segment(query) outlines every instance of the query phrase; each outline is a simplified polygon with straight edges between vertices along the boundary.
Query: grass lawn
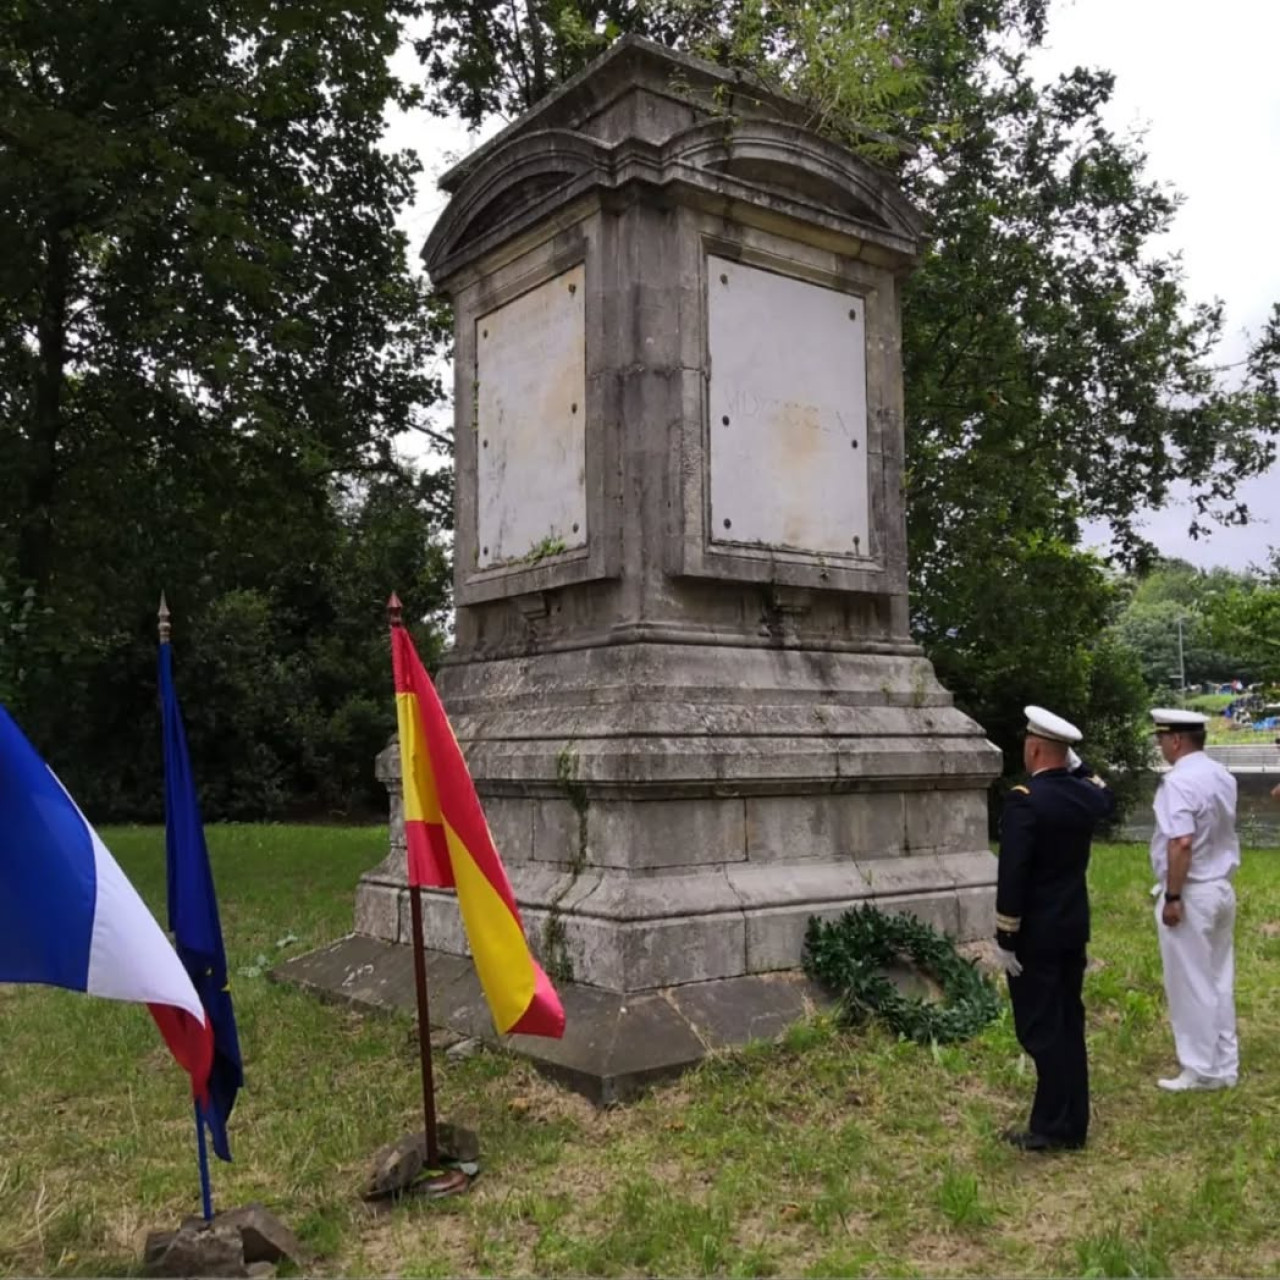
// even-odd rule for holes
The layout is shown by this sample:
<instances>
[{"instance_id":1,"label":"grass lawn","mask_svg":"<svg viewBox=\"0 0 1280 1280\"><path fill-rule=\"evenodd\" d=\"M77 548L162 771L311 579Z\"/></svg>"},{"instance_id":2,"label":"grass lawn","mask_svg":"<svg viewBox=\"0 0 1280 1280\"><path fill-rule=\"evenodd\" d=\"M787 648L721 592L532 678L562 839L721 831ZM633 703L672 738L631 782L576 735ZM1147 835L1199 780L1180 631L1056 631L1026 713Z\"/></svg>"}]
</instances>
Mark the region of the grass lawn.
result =
<instances>
[{"instance_id":1,"label":"grass lawn","mask_svg":"<svg viewBox=\"0 0 1280 1280\"><path fill-rule=\"evenodd\" d=\"M1248 853L1241 876L1237 952L1242 1084L1229 1094L1166 1096L1152 1082L1174 1066L1163 1004L1143 848L1101 847L1094 861L1095 961L1086 984L1096 1116L1086 1152L1045 1158L1014 1153L997 1139L1001 1127L1025 1118L1033 1078L1006 1017L973 1043L929 1052L874 1031L850 1036L823 1022L796 1028L785 1043L719 1059L629 1108L599 1112L498 1053L437 1067L441 1113L478 1129L484 1170L469 1197L371 1215L355 1195L369 1154L419 1120L414 1030L408 1018L358 1015L268 983L261 962L333 939L350 927L355 877L382 854L384 830L248 826L210 829L248 1079L232 1119L233 1166L214 1165L215 1197L224 1207L258 1198L279 1213L319 1253L318 1271L336 1275L1009 1275L1255 1275L1280 1273L1280 851ZM52 990L0 988L0 1273L127 1274L137 1266L143 1234L199 1207L191 1119L182 1081L144 1010ZM149 829L107 831L104 837L160 915L163 902L163 835Z\"/></svg>"},{"instance_id":2,"label":"grass lawn","mask_svg":"<svg viewBox=\"0 0 1280 1280\"><path fill-rule=\"evenodd\" d=\"M1259 729L1241 726L1219 715L1209 717L1207 725L1207 741L1212 745L1265 746L1273 744L1278 734L1277 729Z\"/></svg>"}]
</instances>

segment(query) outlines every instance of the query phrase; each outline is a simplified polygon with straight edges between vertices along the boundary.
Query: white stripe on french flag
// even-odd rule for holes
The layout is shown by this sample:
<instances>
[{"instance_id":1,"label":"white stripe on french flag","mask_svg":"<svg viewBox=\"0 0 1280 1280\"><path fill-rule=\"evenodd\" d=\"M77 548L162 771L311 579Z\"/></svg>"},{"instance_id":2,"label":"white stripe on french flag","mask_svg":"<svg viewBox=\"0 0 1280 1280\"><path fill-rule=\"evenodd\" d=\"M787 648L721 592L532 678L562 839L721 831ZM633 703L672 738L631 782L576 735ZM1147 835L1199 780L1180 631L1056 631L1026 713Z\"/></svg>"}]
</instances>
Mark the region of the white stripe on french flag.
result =
<instances>
[{"instance_id":1,"label":"white stripe on french flag","mask_svg":"<svg viewBox=\"0 0 1280 1280\"><path fill-rule=\"evenodd\" d=\"M195 1095L203 1096L212 1059L212 1034L196 990L164 932L68 792L26 739L4 707L0 705L0 982L47 984L117 1000L147 1004L177 1060L191 1076Z\"/></svg>"}]
</instances>

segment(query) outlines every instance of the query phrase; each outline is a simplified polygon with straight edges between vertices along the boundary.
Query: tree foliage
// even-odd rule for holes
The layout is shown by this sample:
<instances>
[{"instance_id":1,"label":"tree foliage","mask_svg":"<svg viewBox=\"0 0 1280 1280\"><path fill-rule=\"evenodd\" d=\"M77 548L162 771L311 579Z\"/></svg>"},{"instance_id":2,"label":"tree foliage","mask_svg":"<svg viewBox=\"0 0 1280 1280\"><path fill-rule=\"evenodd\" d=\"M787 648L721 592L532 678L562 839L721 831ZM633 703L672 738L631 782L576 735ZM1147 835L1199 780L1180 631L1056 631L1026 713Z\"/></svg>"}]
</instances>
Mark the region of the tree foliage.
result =
<instances>
[{"instance_id":1,"label":"tree foliage","mask_svg":"<svg viewBox=\"0 0 1280 1280\"><path fill-rule=\"evenodd\" d=\"M6 0L0 7L0 479L0 693L86 797L108 786L101 760L118 765L101 802L114 813L154 812L155 753L138 741L154 727L153 618L162 587L176 610L180 667L199 776L213 776L211 813L276 813L287 797L333 804L392 722L379 606L393 584L421 615L441 604L443 561L431 548L448 490L438 476L414 481L394 456L394 438L418 425L437 390L426 371L433 328L422 281L410 273L395 216L411 195L416 158L379 148L385 106L412 100L387 69L417 0L321 0L301 7L267 0Z\"/></svg>"},{"instance_id":2,"label":"tree foliage","mask_svg":"<svg viewBox=\"0 0 1280 1280\"><path fill-rule=\"evenodd\" d=\"M1185 674L1187 685L1234 680L1250 683L1263 677L1265 661L1260 660L1257 648L1240 635L1233 635L1225 624L1227 601L1251 597L1258 583L1254 575L1223 569L1200 570L1182 560L1161 560L1136 579L1116 627L1118 637L1138 655L1145 681L1151 692L1179 689Z\"/></svg>"},{"instance_id":3,"label":"tree foliage","mask_svg":"<svg viewBox=\"0 0 1280 1280\"><path fill-rule=\"evenodd\" d=\"M1214 592L1206 610L1208 629L1214 642L1239 654L1252 679L1280 687L1280 547L1272 551L1269 565L1261 571L1238 576L1237 580Z\"/></svg>"}]
</instances>

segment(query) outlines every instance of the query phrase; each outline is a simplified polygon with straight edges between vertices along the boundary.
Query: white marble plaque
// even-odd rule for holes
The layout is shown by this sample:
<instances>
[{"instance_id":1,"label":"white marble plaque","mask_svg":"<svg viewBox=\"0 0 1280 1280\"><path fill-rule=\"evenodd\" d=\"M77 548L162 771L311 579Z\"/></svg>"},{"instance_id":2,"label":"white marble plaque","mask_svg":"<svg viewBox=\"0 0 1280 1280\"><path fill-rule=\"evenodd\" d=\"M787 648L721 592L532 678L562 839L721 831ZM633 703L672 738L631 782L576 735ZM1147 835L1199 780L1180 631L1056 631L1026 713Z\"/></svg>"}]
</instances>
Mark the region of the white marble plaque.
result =
<instances>
[{"instance_id":1,"label":"white marble plaque","mask_svg":"<svg viewBox=\"0 0 1280 1280\"><path fill-rule=\"evenodd\" d=\"M707 270L709 349L709 492L711 540L720 543L744 543L805 552L869 557L867 433L866 429L865 302L857 296L711 256Z\"/></svg>"},{"instance_id":2,"label":"white marble plaque","mask_svg":"<svg viewBox=\"0 0 1280 1280\"><path fill-rule=\"evenodd\" d=\"M580 265L539 286L476 321L476 351L478 568L523 561L530 563L586 545L585 390L584 268Z\"/></svg>"}]
</instances>

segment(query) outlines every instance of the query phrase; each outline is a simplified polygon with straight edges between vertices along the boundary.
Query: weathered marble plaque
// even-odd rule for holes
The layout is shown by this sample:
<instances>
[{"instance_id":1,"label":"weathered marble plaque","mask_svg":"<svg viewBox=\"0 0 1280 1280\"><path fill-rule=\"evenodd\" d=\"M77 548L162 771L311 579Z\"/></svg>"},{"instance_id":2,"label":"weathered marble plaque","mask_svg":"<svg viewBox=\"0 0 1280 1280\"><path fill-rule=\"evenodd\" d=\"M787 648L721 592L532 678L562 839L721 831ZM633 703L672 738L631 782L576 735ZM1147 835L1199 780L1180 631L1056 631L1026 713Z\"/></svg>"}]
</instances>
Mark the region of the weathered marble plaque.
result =
<instances>
[{"instance_id":1,"label":"weathered marble plaque","mask_svg":"<svg viewBox=\"0 0 1280 1280\"><path fill-rule=\"evenodd\" d=\"M710 535L713 542L753 544L794 551L869 557L865 304L861 297L710 255L707 268L709 357L709 457Z\"/></svg>"},{"instance_id":2,"label":"weathered marble plaque","mask_svg":"<svg viewBox=\"0 0 1280 1280\"><path fill-rule=\"evenodd\" d=\"M585 388L584 267L574 267L476 320L476 351L478 568L486 568L586 546L587 533L585 458Z\"/></svg>"}]
</instances>

